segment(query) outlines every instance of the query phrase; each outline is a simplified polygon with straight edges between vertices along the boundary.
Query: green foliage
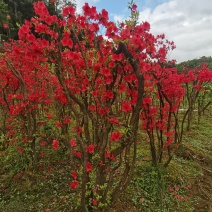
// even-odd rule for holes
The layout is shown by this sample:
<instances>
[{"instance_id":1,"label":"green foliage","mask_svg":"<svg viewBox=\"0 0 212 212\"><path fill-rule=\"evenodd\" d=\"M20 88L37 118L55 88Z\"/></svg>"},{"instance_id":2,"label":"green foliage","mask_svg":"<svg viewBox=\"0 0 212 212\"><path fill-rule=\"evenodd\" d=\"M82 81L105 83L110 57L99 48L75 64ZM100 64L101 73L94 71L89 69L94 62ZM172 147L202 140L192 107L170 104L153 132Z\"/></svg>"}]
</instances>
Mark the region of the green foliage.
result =
<instances>
[{"instance_id":1,"label":"green foliage","mask_svg":"<svg viewBox=\"0 0 212 212\"><path fill-rule=\"evenodd\" d=\"M2 35L7 34L7 30L5 28L4 30L3 24L8 24L8 20L7 18L8 12L8 8L7 4L5 4L3 0L0 0L0 42L4 40L4 36Z\"/></svg>"},{"instance_id":2,"label":"green foliage","mask_svg":"<svg viewBox=\"0 0 212 212\"><path fill-rule=\"evenodd\" d=\"M144 167L137 167L138 169L135 177L132 183L132 187L135 188L135 192L133 194L132 199L135 205L140 205L143 210L148 211L148 209L150 211L154 208L153 203L159 203L158 208L162 208L162 195L165 189L165 185L164 176L161 175L161 168L157 167L152 167L150 163L149 167L148 165Z\"/></svg>"},{"instance_id":3,"label":"green foliage","mask_svg":"<svg viewBox=\"0 0 212 212\"><path fill-rule=\"evenodd\" d=\"M143 166L137 167L136 175L133 180L130 186L130 191L129 192L133 202L135 206L139 208L143 211L148 212L154 211L163 212L173 211L173 208L175 208L175 211L181 211L183 207L186 212L193 211L193 207L190 200L189 203L186 194L186 190L182 187L180 183L176 181L170 181L169 172L161 167L154 167L150 165L146 164ZM179 175L176 172L175 175Z\"/></svg>"},{"instance_id":4,"label":"green foliage","mask_svg":"<svg viewBox=\"0 0 212 212\"><path fill-rule=\"evenodd\" d=\"M199 66L205 63L207 63L209 67L209 69L212 69L212 58L211 56L207 57L203 56L202 57L198 59L188 60L190 61L185 61L176 65L177 68L179 73L182 73L183 69L183 68L187 67L185 68L192 69L197 68Z\"/></svg>"},{"instance_id":5,"label":"green foliage","mask_svg":"<svg viewBox=\"0 0 212 212\"><path fill-rule=\"evenodd\" d=\"M2 29L2 25L5 23L7 23L7 19L8 9L7 3L6 5L3 0L0 0L0 26Z\"/></svg>"},{"instance_id":6,"label":"green foliage","mask_svg":"<svg viewBox=\"0 0 212 212\"><path fill-rule=\"evenodd\" d=\"M5 6L3 7L9 9L7 10L4 9L5 12L4 12L6 16L8 15L9 17L6 22L9 26L9 28L7 29L0 28L0 34L2 34L8 38L12 38L17 39L18 37L17 35L20 24L21 26L24 22L24 20L29 20L32 16L33 18L34 11L33 13L33 8L32 4L33 0L18 0L14 1L6 0L1 0Z\"/></svg>"}]
</instances>

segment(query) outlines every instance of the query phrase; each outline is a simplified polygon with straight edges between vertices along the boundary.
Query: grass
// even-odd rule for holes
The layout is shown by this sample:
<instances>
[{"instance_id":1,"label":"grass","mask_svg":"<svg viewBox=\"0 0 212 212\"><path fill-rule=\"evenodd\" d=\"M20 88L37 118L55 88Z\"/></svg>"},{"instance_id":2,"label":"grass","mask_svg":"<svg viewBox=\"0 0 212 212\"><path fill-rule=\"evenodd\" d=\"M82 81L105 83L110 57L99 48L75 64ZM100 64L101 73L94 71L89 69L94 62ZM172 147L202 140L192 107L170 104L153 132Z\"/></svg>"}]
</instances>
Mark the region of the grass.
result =
<instances>
[{"instance_id":1,"label":"grass","mask_svg":"<svg viewBox=\"0 0 212 212\"><path fill-rule=\"evenodd\" d=\"M164 212L168 211L181 212L181 211L188 212L196 212L203 211L207 212L210 205L210 200L202 198L202 191L197 188L197 181L204 178L212 180L210 175L204 171L203 167L204 167L211 172L212 152L212 148L211 144L212 140L212 115L207 114L202 121L201 124L194 123L191 131L186 132L182 143L176 152L169 166L165 169L161 167L152 167L148 157L150 154L147 143L143 143L138 155L138 162L135 176L125 195L122 196L123 201L131 201L138 211L151 212L151 211L155 212L159 211ZM211 191L207 191L211 196ZM203 183L202 187L207 186Z\"/></svg>"}]
</instances>

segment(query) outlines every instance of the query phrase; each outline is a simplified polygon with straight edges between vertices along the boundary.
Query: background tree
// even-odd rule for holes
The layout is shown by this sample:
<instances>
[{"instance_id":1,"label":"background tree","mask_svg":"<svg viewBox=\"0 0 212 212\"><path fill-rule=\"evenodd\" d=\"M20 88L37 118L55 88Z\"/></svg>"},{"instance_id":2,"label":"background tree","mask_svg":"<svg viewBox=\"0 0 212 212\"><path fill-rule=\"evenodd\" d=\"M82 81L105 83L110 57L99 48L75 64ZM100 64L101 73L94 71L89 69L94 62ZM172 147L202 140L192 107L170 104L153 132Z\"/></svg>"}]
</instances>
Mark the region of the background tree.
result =
<instances>
[{"instance_id":1,"label":"background tree","mask_svg":"<svg viewBox=\"0 0 212 212\"><path fill-rule=\"evenodd\" d=\"M9 29L9 35L7 32L3 31L3 34L8 37L15 39L17 39L18 38L17 34L19 27L23 24L24 20L28 20L34 15L33 6L32 7L33 0L18 0L14 1L8 0L3 0L4 4L7 6L8 10L8 14L10 18L8 21Z\"/></svg>"},{"instance_id":2,"label":"background tree","mask_svg":"<svg viewBox=\"0 0 212 212\"><path fill-rule=\"evenodd\" d=\"M203 56L197 59L190 60L182 62L178 64L176 64L176 68L177 68L179 73L181 73L184 71L182 70L186 68L189 69L193 69L198 67L204 64L205 63L209 64L208 65L208 68L211 69L212 69L212 58L211 56L207 57L205 56Z\"/></svg>"},{"instance_id":3,"label":"background tree","mask_svg":"<svg viewBox=\"0 0 212 212\"><path fill-rule=\"evenodd\" d=\"M5 4L3 0L0 0L0 41L3 40L3 35L6 34L7 34L7 25L5 25L3 24L8 24L8 16L7 18L8 12L8 8L7 4Z\"/></svg>"},{"instance_id":4,"label":"background tree","mask_svg":"<svg viewBox=\"0 0 212 212\"><path fill-rule=\"evenodd\" d=\"M35 15L33 7L33 3L39 1L37 0L18 0L14 1L10 0L0 0L0 12L1 10L0 17L0 34L2 34L8 38L18 39L18 31L20 27L24 22L25 20L29 20ZM61 8L69 5L76 6L74 0L64 0L60 1L50 0L45 0L42 2L44 2L48 9L50 14L53 15L61 16ZM4 29L2 26L5 21L9 24L9 29ZM7 19L7 15L9 15L11 19L7 20Z\"/></svg>"}]
</instances>

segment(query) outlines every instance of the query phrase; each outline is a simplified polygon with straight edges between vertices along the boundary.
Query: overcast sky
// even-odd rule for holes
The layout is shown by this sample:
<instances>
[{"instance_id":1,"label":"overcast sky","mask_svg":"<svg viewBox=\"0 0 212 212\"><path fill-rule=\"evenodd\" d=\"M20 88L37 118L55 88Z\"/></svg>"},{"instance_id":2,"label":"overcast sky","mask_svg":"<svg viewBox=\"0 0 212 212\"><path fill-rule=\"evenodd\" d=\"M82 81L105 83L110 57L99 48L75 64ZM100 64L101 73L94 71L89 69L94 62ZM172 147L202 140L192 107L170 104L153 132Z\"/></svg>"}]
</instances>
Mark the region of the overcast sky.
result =
<instances>
[{"instance_id":1,"label":"overcast sky","mask_svg":"<svg viewBox=\"0 0 212 212\"><path fill-rule=\"evenodd\" d=\"M147 21L151 24L151 32L156 35L164 33L167 39L175 42L176 49L169 54L169 59L175 59L179 62L189 60L203 56L212 56L212 0L135 0L135 2L138 6L138 10L140 13L140 22ZM120 21L127 19L129 16L129 12L127 8L128 0L76 0L79 12L82 6L86 2L93 6L96 6L99 11L103 8L109 12L111 20Z\"/></svg>"}]
</instances>

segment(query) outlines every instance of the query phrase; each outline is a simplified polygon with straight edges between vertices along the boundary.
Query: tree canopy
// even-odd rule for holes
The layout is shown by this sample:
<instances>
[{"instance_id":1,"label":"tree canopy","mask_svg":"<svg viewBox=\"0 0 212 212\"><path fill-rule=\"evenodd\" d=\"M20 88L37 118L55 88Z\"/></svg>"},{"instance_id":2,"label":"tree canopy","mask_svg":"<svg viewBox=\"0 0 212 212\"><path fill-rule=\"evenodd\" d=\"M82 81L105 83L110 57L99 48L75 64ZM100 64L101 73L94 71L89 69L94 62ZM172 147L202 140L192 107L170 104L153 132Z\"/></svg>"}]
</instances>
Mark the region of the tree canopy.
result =
<instances>
[{"instance_id":1,"label":"tree canopy","mask_svg":"<svg viewBox=\"0 0 212 212\"><path fill-rule=\"evenodd\" d=\"M180 73L182 72L183 68L193 69L196 68L201 65L205 63L207 63L210 70L211 68L212 70L212 58L211 56L207 57L205 56L204 56L200 57L201 58L191 60L185 61L176 65L177 68Z\"/></svg>"},{"instance_id":2,"label":"tree canopy","mask_svg":"<svg viewBox=\"0 0 212 212\"><path fill-rule=\"evenodd\" d=\"M8 5L3 2L5 1L1 0L0 1L0 36L3 34L6 33L6 32L3 26L5 24L7 24L8 20L7 21L8 9ZM0 37L0 41L2 38Z\"/></svg>"}]
</instances>

